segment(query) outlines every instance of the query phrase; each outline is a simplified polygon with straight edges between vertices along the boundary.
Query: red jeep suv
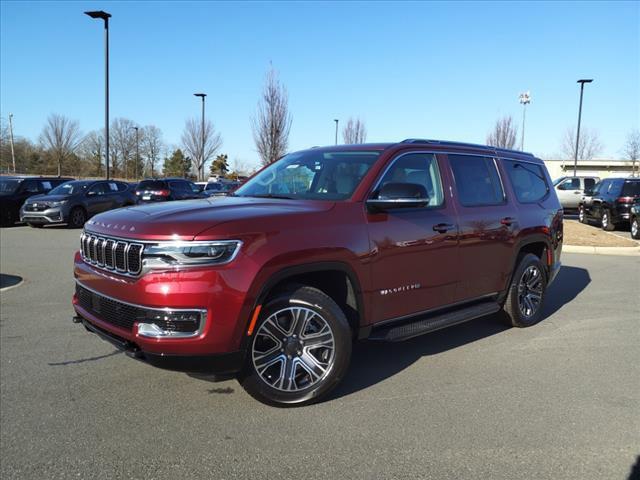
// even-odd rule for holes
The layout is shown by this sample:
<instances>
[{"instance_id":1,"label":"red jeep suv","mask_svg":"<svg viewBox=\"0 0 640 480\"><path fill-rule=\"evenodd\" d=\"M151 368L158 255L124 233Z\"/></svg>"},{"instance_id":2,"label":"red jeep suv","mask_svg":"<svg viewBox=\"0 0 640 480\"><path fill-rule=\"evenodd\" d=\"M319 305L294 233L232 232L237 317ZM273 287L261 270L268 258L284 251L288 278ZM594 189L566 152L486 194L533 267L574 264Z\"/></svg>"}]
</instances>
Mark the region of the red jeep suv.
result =
<instances>
[{"instance_id":1,"label":"red jeep suv","mask_svg":"<svg viewBox=\"0 0 640 480\"><path fill-rule=\"evenodd\" d=\"M247 391L259 400L277 406L308 404L319 399L339 383L348 369L353 340L399 341L500 311L510 324L522 328L539 322L546 289L559 270L562 239L562 210L543 162L531 154L463 143L411 139L393 144L369 144L316 148L289 154L260 171L229 197L153 204L110 211L87 221L75 259L75 321L125 350L131 356L172 369L236 375Z\"/></svg>"}]
</instances>

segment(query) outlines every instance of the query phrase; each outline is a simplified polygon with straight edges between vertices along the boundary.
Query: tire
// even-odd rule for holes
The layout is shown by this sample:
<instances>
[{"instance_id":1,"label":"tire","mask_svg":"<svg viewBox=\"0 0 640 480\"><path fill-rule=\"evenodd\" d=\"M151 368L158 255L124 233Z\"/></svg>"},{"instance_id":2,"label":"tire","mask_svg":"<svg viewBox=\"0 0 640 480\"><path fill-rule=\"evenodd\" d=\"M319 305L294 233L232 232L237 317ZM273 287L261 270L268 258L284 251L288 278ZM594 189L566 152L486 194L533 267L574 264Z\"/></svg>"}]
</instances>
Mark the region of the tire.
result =
<instances>
[{"instance_id":1,"label":"tire","mask_svg":"<svg viewBox=\"0 0 640 480\"><path fill-rule=\"evenodd\" d=\"M640 239L640 222L638 219L638 217L634 217L631 222L631 226L630 231L631 229L631 237L634 239Z\"/></svg>"},{"instance_id":2,"label":"tire","mask_svg":"<svg viewBox=\"0 0 640 480\"><path fill-rule=\"evenodd\" d=\"M67 222L68 228L82 228L86 220L86 213L82 207L74 207L71 211L69 215L68 224Z\"/></svg>"},{"instance_id":3,"label":"tire","mask_svg":"<svg viewBox=\"0 0 640 480\"><path fill-rule=\"evenodd\" d=\"M43 228L44 225L42 224L32 223L28 223L28 226L34 228Z\"/></svg>"},{"instance_id":4,"label":"tire","mask_svg":"<svg viewBox=\"0 0 640 480\"><path fill-rule=\"evenodd\" d=\"M526 254L520 260L514 272L503 309L505 314L506 320L509 325L522 328L531 326L539 322L542 317L542 310L547 284L547 273L544 265L538 257L532 254Z\"/></svg>"},{"instance_id":5,"label":"tire","mask_svg":"<svg viewBox=\"0 0 640 480\"><path fill-rule=\"evenodd\" d=\"M611 214L609 210L605 209L602 213L601 222L601 226L603 230L608 231L612 231L615 229L615 225L611 222Z\"/></svg>"},{"instance_id":6,"label":"tire","mask_svg":"<svg viewBox=\"0 0 640 480\"><path fill-rule=\"evenodd\" d=\"M349 366L352 347L352 335L350 326L343 312L331 298L318 289L306 286L293 285L288 289L273 298L263 308L250 342L243 370L239 376L240 383L251 396L264 403L278 407L287 407L307 405L317 401L327 394L342 380Z\"/></svg>"},{"instance_id":7,"label":"tire","mask_svg":"<svg viewBox=\"0 0 640 480\"><path fill-rule=\"evenodd\" d=\"M578 216L579 222L584 224L588 224L588 220L586 216L586 213L583 206L581 206L579 207Z\"/></svg>"}]
</instances>

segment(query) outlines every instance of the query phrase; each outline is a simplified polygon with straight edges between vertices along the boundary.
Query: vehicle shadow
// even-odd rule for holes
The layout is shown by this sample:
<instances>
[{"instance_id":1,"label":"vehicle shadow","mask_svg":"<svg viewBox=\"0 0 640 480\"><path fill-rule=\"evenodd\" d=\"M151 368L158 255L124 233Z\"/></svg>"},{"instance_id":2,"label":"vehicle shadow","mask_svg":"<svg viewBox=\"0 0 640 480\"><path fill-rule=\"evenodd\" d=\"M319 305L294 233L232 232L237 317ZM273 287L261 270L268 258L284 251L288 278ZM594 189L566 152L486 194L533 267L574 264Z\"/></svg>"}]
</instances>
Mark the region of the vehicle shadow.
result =
<instances>
[{"instance_id":1,"label":"vehicle shadow","mask_svg":"<svg viewBox=\"0 0 640 480\"><path fill-rule=\"evenodd\" d=\"M350 368L344 380L329 396L328 401L354 393L374 385L404 370L424 356L436 355L503 332L509 329L501 314L496 314L451 327L403 342L395 343L364 342L355 344ZM556 279L547 292L542 322L578 296L591 281L588 271L582 268L565 266L561 268Z\"/></svg>"},{"instance_id":2,"label":"vehicle shadow","mask_svg":"<svg viewBox=\"0 0 640 480\"><path fill-rule=\"evenodd\" d=\"M19 284L23 281L22 277L15 275L0 273L0 289L3 289L15 286Z\"/></svg>"}]
</instances>

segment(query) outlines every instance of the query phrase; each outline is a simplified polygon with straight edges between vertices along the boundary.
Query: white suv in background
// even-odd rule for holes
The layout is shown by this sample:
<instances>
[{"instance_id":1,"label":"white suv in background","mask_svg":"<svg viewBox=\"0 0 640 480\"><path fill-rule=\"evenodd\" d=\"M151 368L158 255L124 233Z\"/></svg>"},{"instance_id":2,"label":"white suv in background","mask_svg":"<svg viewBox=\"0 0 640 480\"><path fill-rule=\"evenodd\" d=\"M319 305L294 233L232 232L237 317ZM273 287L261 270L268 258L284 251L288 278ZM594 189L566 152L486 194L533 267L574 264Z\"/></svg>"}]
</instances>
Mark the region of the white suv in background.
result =
<instances>
[{"instance_id":1,"label":"white suv in background","mask_svg":"<svg viewBox=\"0 0 640 480\"><path fill-rule=\"evenodd\" d=\"M585 189L592 189L600 180L600 178L595 176L565 176L554 180L553 184L558 198L564 210L577 210Z\"/></svg>"}]
</instances>

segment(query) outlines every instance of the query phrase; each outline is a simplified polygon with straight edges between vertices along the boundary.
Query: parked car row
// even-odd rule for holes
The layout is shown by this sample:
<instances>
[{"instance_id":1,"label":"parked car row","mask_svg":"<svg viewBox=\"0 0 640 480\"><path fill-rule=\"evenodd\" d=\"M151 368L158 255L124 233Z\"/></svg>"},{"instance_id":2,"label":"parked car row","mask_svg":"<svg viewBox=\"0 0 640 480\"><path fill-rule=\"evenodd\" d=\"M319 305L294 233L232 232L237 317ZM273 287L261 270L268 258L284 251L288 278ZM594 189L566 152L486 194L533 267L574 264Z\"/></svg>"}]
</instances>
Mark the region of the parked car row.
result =
<instances>
[{"instance_id":1,"label":"parked car row","mask_svg":"<svg viewBox=\"0 0 640 480\"><path fill-rule=\"evenodd\" d=\"M227 196L240 186L242 182L236 181L219 181L215 182L198 182L197 184L201 189L203 193L210 197Z\"/></svg>"},{"instance_id":2,"label":"parked car row","mask_svg":"<svg viewBox=\"0 0 640 480\"><path fill-rule=\"evenodd\" d=\"M130 183L114 180L75 180L71 178L56 177L1 176L0 181L0 218L2 226L10 226L20 221L34 227L55 224L66 224L71 228L81 228L87 220L95 214L118 208L149 202L205 198L209 196L201 191L193 182L180 178L152 179L142 181L138 183Z\"/></svg>"},{"instance_id":3,"label":"parked car row","mask_svg":"<svg viewBox=\"0 0 640 480\"><path fill-rule=\"evenodd\" d=\"M599 224L603 230L612 231L618 228L630 229L633 239L640 239L639 223L640 211L640 178L607 178L597 183L592 187L585 188L578 203L578 218L581 223L588 224L592 222Z\"/></svg>"}]
</instances>

